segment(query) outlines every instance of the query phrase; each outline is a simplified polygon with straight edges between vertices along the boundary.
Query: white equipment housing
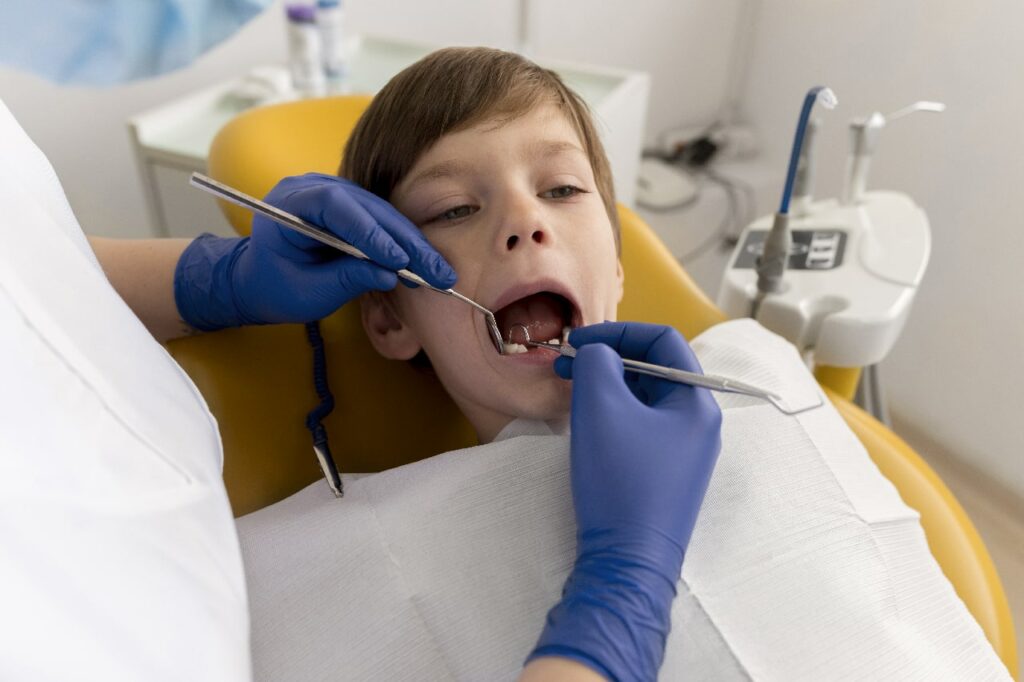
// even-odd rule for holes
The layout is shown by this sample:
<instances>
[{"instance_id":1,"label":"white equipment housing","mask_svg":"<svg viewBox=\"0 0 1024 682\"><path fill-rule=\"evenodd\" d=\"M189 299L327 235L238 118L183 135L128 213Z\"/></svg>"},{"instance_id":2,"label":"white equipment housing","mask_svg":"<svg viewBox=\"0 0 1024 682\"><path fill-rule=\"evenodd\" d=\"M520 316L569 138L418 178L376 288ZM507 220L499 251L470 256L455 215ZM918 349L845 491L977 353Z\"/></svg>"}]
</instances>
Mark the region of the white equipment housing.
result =
<instances>
[{"instance_id":1,"label":"white equipment housing","mask_svg":"<svg viewBox=\"0 0 1024 682\"><path fill-rule=\"evenodd\" d=\"M782 291L765 296L758 309L757 321L794 343L803 352L813 351L814 363L842 367L859 367L878 363L888 354L900 333L928 263L931 245L930 226L925 212L906 194L887 191L874 191L862 193L857 203L842 205L834 199L812 202L790 220L793 241ZM774 216L764 216L746 228L725 272L717 303L729 317L749 316L757 291L757 275L753 266Z\"/></svg>"}]
</instances>

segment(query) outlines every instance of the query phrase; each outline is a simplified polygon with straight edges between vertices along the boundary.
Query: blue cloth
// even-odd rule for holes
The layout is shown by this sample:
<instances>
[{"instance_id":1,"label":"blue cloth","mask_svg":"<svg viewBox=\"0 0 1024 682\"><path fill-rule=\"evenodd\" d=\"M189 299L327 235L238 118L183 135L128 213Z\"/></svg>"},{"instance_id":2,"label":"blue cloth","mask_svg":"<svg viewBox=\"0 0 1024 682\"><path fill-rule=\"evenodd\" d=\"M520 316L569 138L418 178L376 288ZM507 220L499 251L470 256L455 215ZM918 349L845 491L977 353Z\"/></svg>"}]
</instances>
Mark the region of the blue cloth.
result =
<instances>
[{"instance_id":1,"label":"blue cloth","mask_svg":"<svg viewBox=\"0 0 1024 682\"><path fill-rule=\"evenodd\" d=\"M200 55L221 42L270 4L272 0L14 0L3 4L0 13L0 63L36 74L54 82L81 85L108 85L162 74L188 65Z\"/></svg>"}]
</instances>

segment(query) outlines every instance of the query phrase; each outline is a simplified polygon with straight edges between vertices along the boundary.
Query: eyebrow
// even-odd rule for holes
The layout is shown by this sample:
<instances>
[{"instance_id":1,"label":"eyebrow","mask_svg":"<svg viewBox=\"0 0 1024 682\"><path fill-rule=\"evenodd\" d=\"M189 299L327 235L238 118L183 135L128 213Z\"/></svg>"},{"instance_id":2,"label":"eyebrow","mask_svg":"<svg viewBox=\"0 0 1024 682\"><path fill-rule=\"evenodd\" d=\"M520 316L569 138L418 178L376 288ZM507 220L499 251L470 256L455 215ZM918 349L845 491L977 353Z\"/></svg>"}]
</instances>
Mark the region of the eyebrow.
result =
<instances>
[{"instance_id":1,"label":"eyebrow","mask_svg":"<svg viewBox=\"0 0 1024 682\"><path fill-rule=\"evenodd\" d=\"M407 186L407 191L411 191L416 186L425 182L444 178L457 177L471 174L475 168L472 165L458 159L450 159L438 163L429 167L418 173L412 178Z\"/></svg>"},{"instance_id":2,"label":"eyebrow","mask_svg":"<svg viewBox=\"0 0 1024 682\"><path fill-rule=\"evenodd\" d=\"M536 158L546 158L568 152L577 152L585 156L586 154L582 148L576 144L565 140L542 140L531 145L532 156Z\"/></svg>"},{"instance_id":3,"label":"eyebrow","mask_svg":"<svg viewBox=\"0 0 1024 682\"><path fill-rule=\"evenodd\" d=\"M433 165L419 172L409 181L406 191L410 191L415 187L426 182L446 178L454 178L472 174L475 170L474 166L459 159L449 159ZM570 152L575 152L586 155L582 148L572 142L561 140L541 140L530 145L525 158L546 158Z\"/></svg>"}]
</instances>

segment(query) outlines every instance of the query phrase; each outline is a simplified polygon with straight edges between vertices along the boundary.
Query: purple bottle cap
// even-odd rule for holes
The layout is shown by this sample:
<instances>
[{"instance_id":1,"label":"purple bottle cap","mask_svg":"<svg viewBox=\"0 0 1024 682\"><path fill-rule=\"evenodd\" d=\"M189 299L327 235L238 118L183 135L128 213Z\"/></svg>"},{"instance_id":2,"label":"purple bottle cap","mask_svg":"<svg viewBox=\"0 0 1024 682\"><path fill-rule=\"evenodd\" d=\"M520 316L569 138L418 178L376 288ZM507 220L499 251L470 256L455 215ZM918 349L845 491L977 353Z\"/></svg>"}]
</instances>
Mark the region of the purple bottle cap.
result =
<instances>
[{"instance_id":1,"label":"purple bottle cap","mask_svg":"<svg viewBox=\"0 0 1024 682\"><path fill-rule=\"evenodd\" d=\"M286 6L286 12L288 20L301 23L314 22L316 18L315 8L313 6L304 4L290 4Z\"/></svg>"}]
</instances>

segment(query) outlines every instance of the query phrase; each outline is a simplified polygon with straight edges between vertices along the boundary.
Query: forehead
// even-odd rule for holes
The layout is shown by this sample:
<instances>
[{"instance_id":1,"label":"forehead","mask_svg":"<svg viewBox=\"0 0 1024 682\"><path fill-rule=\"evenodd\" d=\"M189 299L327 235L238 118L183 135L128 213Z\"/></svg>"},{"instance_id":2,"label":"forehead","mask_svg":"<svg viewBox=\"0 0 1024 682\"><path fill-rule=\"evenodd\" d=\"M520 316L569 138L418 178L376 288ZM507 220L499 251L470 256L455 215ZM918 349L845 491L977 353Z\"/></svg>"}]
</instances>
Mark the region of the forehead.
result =
<instances>
[{"instance_id":1,"label":"forehead","mask_svg":"<svg viewBox=\"0 0 1024 682\"><path fill-rule=\"evenodd\" d=\"M588 158L578 133L563 112L553 104L544 104L513 118L495 116L484 119L466 128L448 133L440 138L419 157L407 175L399 184L400 190L407 191L426 181L469 172L481 162L489 160L510 161L530 161L565 155L575 155L587 163Z\"/></svg>"}]
</instances>

